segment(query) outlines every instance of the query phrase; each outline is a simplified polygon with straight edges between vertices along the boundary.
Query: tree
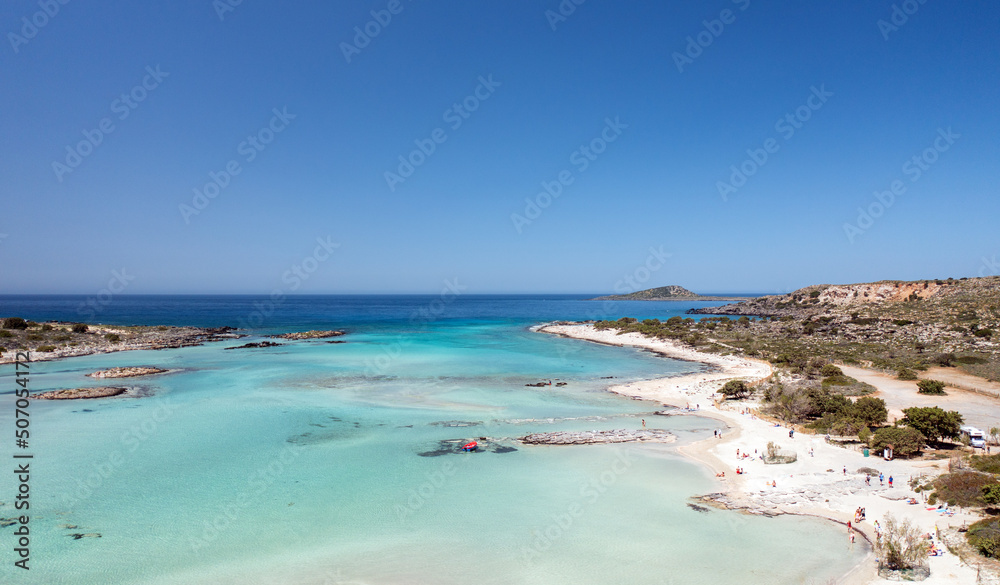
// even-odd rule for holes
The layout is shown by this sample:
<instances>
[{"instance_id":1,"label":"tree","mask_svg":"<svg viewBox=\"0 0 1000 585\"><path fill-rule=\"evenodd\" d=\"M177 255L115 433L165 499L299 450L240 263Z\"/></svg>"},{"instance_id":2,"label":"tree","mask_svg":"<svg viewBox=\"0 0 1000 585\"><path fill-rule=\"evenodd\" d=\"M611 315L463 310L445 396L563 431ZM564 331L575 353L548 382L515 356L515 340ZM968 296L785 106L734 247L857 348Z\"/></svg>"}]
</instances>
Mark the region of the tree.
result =
<instances>
[{"instance_id":1,"label":"tree","mask_svg":"<svg viewBox=\"0 0 1000 585\"><path fill-rule=\"evenodd\" d=\"M939 395L944 395L947 393L944 391L945 385L943 382L935 380L921 380L917 383L918 389L918 393L922 394Z\"/></svg>"},{"instance_id":2,"label":"tree","mask_svg":"<svg viewBox=\"0 0 1000 585\"><path fill-rule=\"evenodd\" d=\"M4 319L2 324L3 328L8 329L18 329L23 330L28 328L28 324L23 318L17 317L9 317Z\"/></svg>"},{"instance_id":3,"label":"tree","mask_svg":"<svg viewBox=\"0 0 1000 585\"><path fill-rule=\"evenodd\" d=\"M938 407L912 407L903 410L905 416L901 423L917 430L925 436L929 441L936 441L942 438L951 438L958 435L964 419L961 414L956 411L946 411Z\"/></svg>"},{"instance_id":4,"label":"tree","mask_svg":"<svg viewBox=\"0 0 1000 585\"><path fill-rule=\"evenodd\" d=\"M868 445L875 451L881 451L891 444L895 455L906 457L916 454L922 449L926 442L924 435L919 431L910 427L887 427L876 430L869 439Z\"/></svg>"},{"instance_id":5,"label":"tree","mask_svg":"<svg viewBox=\"0 0 1000 585\"><path fill-rule=\"evenodd\" d=\"M863 397L855 401L852 409L853 415L864 422L867 427L882 425L887 421L888 415L886 405L884 400L880 398L868 397Z\"/></svg>"},{"instance_id":6,"label":"tree","mask_svg":"<svg viewBox=\"0 0 1000 585\"><path fill-rule=\"evenodd\" d=\"M744 398L750 395L751 391L744 380L729 380L720 391L726 398L730 398L739 399Z\"/></svg>"}]
</instances>

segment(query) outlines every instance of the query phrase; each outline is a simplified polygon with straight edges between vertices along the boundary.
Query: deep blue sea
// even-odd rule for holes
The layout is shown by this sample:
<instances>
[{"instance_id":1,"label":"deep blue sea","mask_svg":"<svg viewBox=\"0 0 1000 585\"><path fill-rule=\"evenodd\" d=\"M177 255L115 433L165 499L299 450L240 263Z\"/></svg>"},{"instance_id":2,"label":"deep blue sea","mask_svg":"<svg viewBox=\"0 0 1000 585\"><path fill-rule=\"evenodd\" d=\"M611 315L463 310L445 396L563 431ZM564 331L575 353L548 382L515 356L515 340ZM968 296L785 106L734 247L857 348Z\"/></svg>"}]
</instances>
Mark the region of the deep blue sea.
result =
<instances>
[{"instance_id":1,"label":"deep blue sea","mask_svg":"<svg viewBox=\"0 0 1000 585\"><path fill-rule=\"evenodd\" d=\"M27 319L120 324L192 325L204 327L235 326L265 330L328 326L341 328L351 326L364 328L434 321L484 321L530 324L552 320L615 319L623 316L665 319L691 309L724 304L716 302L588 301L595 295L470 295L445 287L440 295L308 295L287 296L274 300L264 295L140 295L107 297L72 295L0 295L0 315L16 315Z\"/></svg>"},{"instance_id":2,"label":"deep blue sea","mask_svg":"<svg viewBox=\"0 0 1000 585\"><path fill-rule=\"evenodd\" d=\"M846 572L865 552L846 548L840 531L822 521L796 517L764 518L723 511L697 512L688 507L689 498L718 488L710 473L676 454L676 446L710 436L717 423L693 416L653 416L664 406L607 393L609 384L696 372L701 366L633 349L600 345L533 332L529 327L546 321L633 317L665 319L706 303L587 301L575 295L489 296L444 294L417 296L300 296L277 299L247 296L0 297L0 316L124 325L245 326L248 338L174 350L121 352L32 364L31 392L124 382L87 378L86 373L114 366L154 365L170 373L124 381L135 392L121 398L31 402L31 572L12 567L13 526L0 528L4 549L0 583L57 584L436 584L761 583L823 583ZM641 421L677 433L679 443L526 448L515 439L536 431L638 428ZM296 341L269 348L225 350L269 334L306 329L345 329L344 343ZM0 437L0 457L12 461L15 377L11 365L0 366ZM0 479L0 518L16 517L14 477ZM475 438L487 447L475 453L461 453L459 446ZM548 378L565 386L525 386Z\"/></svg>"}]
</instances>

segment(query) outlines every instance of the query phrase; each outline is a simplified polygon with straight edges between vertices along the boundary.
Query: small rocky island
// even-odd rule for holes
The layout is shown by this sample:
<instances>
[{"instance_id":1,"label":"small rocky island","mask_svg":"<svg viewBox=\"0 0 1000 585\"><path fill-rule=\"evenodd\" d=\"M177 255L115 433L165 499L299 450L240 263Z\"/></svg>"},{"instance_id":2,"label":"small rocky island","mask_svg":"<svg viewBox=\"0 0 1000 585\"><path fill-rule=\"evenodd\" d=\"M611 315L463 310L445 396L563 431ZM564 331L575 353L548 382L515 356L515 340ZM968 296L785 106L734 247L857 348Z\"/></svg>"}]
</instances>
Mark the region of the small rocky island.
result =
<instances>
[{"instance_id":1,"label":"small rocky island","mask_svg":"<svg viewBox=\"0 0 1000 585\"><path fill-rule=\"evenodd\" d=\"M670 285L661 287L652 288L625 294L601 296L589 300L631 301L635 300L644 301L729 301L733 302L745 300L749 297L701 295L677 285Z\"/></svg>"},{"instance_id":2,"label":"small rocky island","mask_svg":"<svg viewBox=\"0 0 1000 585\"><path fill-rule=\"evenodd\" d=\"M102 379L107 378L111 379L120 378L136 377L164 373L168 371L164 369L150 366L132 366L128 367L115 367L86 374L89 377Z\"/></svg>"},{"instance_id":3,"label":"small rocky island","mask_svg":"<svg viewBox=\"0 0 1000 585\"><path fill-rule=\"evenodd\" d=\"M285 344L283 344L267 341L260 342L252 342L237 346L222 348L226 350L258 348L279 347Z\"/></svg>"},{"instance_id":4,"label":"small rocky island","mask_svg":"<svg viewBox=\"0 0 1000 585\"><path fill-rule=\"evenodd\" d=\"M570 445L642 442L668 443L676 441L676 436L668 431L659 429L650 429L632 430L621 429L617 430L595 431L535 433L524 436L519 439L523 444L536 445Z\"/></svg>"},{"instance_id":5,"label":"small rocky island","mask_svg":"<svg viewBox=\"0 0 1000 585\"><path fill-rule=\"evenodd\" d=\"M32 398L46 400L66 400L102 398L116 396L126 393L129 389L125 387L91 387L89 388L81 388L60 390L45 392L33 395Z\"/></svg>"},{"instance_id":6,"label":"small rocky island","mask_svg":"<svg viewBox=\"0 0 1000 585\"><path fill-rule=\"evenodd\" d=\"M323 339L342 336L346 334L346 331L336 330L309 330L311 331L299 332L294 332L277 335L272 335L268 337L291 340L300 340Z\"/></svg>"}]
</instances>

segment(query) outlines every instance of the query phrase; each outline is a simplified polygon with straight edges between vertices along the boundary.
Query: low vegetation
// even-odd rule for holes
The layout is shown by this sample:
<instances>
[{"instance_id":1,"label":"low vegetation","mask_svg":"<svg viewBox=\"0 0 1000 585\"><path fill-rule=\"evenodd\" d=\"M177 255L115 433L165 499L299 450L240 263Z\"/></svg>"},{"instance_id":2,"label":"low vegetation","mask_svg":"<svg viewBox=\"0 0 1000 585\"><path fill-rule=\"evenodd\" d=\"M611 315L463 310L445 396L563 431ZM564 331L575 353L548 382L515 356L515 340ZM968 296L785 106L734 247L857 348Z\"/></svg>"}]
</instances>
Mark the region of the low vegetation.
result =
<instances>
[{"instance_id":1,"label":"low vegetation","mask_svg":"<svg viewBox=\"0 0 1000 585\"><path fill-rule=\"evenodd\" d=\"M982 507L988 503L984 499L984 493L995 487L1000 487L1000 483L993 475L972 470L963 469L942 475L932 481L929 487L934 488L930 496L936 501L945 502L950 506L975 507Z\"/></svg>"},{"instance_id":2,"label":"low vegetation","mask_svg":"<svg viewBox=\"0 0 1000 585\"><path fill-rule=\"evenodd\" d=\"M1000 285L1000 276L980 278L926 280L909 282L893 281L847 285L814 285L787 294L762 297L734 304L691 311L700 314L758 317L743 327L697 325L692 331L712 330L712 341L724 348L774 362L779 356L820 358L829 361L872 367L895 374L903 372L905 380L934 366L954 368L995 381L1000 381Z\"/></svg>"},{"instance_id":3,"label":"low vegetation","mask_svg":"<svg viewBox=\"0 0 1000 585\"><path fill-rule=\"evenodd\" d=\"M969 526L967 533L967 539L970 544L979 551L982 555L993 558L1000 558L1000 517L994 516L976 522Z\"/></svg>"}]
</instances>

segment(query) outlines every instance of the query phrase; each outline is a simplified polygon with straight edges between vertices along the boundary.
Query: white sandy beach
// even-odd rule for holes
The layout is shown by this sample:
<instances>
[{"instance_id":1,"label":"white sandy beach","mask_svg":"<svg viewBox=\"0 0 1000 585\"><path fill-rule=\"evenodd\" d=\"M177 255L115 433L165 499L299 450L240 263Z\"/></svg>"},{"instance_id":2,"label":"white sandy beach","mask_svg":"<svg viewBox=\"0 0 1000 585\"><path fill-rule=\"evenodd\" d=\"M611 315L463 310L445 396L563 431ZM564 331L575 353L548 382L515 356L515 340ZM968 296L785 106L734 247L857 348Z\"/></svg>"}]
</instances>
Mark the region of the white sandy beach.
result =
<instances>
[{"instance_id":1,"label":"white sandy beach","mask_svg":"<svg viewBox=\"0 0 1000 585\"><path fill-rule=\"evenodd\" d=\"M761 419L749 413L759 405L754 401L717 401L721 396L716 393L727 380L739 378L751 382L766 378L773 373L768 363L738 357L701 353L669 341L648 338L636 333L617 335L615 331L598 331L591 325L549 325L538 329L543 332L606 344L639 347L673 358L700 362L714 366L715 371L611 386L611 391L632 397L654 400L669 406L699 408L688 412L720 420L729 427L721 439L709 439L680 449L684 454L709 466L717 473L725 472L725 478L720 478L719 491L726 493L731 503L757 513L783 513L817 515L844 524L844 535L848 539L847 521L853 521L856 508L865 507L867 520L857 526L871 541L875 540L873 523L890 512L898 519L909 519L923 532L935 534L936 530L968 525L979 517L961 511L950 517L927 509L920 496L909 489L911 477L947 472L947 461L886 461L878 457L864 457L861 452L828 444L822 436L797 433L789 439L789 429ZM977 571L949 552L929 559L930 577L922 582L932 585L977 583ZM764 451L769 440L797 454L797 462L780 465L767 465L757 456ZM842 579L842 583L885 583L876 573L874 555ZM861 467L876 469L885 475L886 485L880 485L877 474L867 486ZM737 451L752 454L749 458L737 458ZM911 496L922 502L914 505L905 502ZM736 466L745 469L745 475L736 475ZM893 389L874 384L883 393ZM887 486L889 476L894 478L893 489Z\"/></svg>"}]
</instances>

